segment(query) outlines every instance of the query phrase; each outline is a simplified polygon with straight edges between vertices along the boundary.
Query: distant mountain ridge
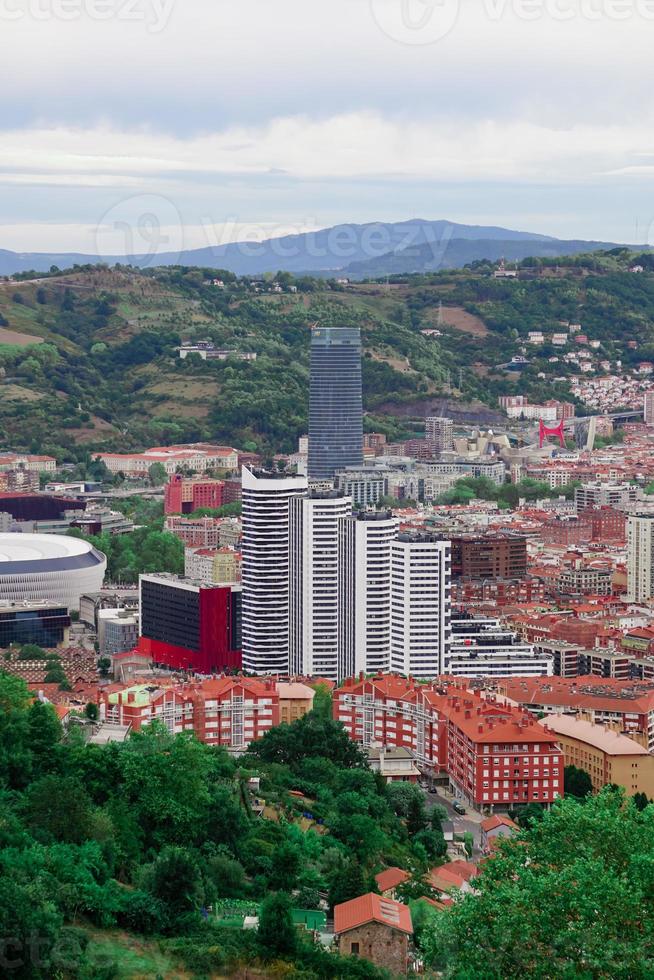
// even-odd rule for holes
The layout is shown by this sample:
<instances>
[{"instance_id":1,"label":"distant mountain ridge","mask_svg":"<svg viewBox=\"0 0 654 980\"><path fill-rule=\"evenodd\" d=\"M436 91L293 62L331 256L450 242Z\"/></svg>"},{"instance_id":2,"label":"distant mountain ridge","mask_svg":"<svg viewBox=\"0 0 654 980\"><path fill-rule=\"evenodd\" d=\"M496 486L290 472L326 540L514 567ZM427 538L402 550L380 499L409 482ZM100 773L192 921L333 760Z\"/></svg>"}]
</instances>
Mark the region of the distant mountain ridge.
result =
<instances>
[{"instance_id":1,"label":"distant mountain ridge","mask_svg":"<svg viewBox=\"0 0 654 980\"><path fill-rule=\"evenodd\" d=\"M497 260L503 257L515 261L528 257L551 257L619 247L616 243L578 240L565 241L549 236L491 226L464 225L444 220L412 219L393 223L342 224L319 230L267 239L261 242L236 242L190 250L135 256L53 252L15 252L0 248L0 274L6 275L33 270L40 272L48 271L53 264L61 268L100 262L130 264L142 268L154 266L184 265L224 269L239 275L259 275L280 270L298 274L343 274L356 278L461 267L476 260Z\"/></svg>"}]
</instances>

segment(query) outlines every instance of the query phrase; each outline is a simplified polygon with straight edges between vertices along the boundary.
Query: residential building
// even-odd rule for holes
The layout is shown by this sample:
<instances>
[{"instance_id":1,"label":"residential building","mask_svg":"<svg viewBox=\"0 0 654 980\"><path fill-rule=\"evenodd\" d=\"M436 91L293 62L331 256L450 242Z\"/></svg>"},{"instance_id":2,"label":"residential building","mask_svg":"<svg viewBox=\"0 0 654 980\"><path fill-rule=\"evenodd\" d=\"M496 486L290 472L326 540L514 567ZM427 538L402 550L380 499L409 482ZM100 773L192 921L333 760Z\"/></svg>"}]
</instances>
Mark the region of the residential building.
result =
<instances>
[{"instance_id":1,"label":"residential building","mask_svg":"<svg viewBox=\"0 0 654 980\"><path fill-rule=\"evenodd\" d=\"M390 867L375 875L375 881L382 897L396 899L396 889L411 878L410 873L398 867Z\"/></svg>"},{"instance_id":2,"label":"residential building","mask_svg":"<svg viewBox=\"0 0 654 980\"><path fill-rule=\"evenodd\" d=\"M628 596L633 601L647 601L654 596L654 512L641 511L643 512L629 514L627 524L627 556Z\"/></svg>"},{"instance_id":3,"label":"residential building","mask_svg":"<svg viewBox=\"0 0 654 980\"><path fill-rule=\"evenodd\" d=\"M527 538L523 535L499 533L495 532L478 535L452 535L451 540L452 575L453 579L481 579L485 580L506 579L520 579L527 575Z\"/></svg>"},{"instance_id":4,"label":"residential building","mask_svg":"<svg viewBox=\"0 0 654 980\"><path fill-rule=\"evenodd\" d=\"M138 645L139 631L139 617L126 609L110 610L110 615L102 616L103 634L102 642L99 641L101 655L111 657L118 653L131 651Z\"/></svg>"},{"instance_id":5,"label":"residential building","mask_svg":"<svg viewBox=\"0 0 654 980\"><path fill-rule=\"evenodd\" d=\"M614 483L592 482L575 488L574 496L576 508L578 513L590 508L607 507L622 510L643 499L643 493L641 488L631 483Z\"/></svg>"},{"instance_id":6,"label":"residential building","mask_svg":"<svg viewBox=\"0 0 654 980\"><path fill-rule=\"evenodd\" d=\"M626 735L602 725L568 715L552 714L545 717L542 722L554 732L563 751L566 766L575 766L589 773L595 793L608 784L613 784L623 787L628 797L642 792L650 799L654 798L654 758L645 747Z\"/></svg>"},{"instance_id":7,"label":"residential building","mask_svg":"<svg viewBox=\"0 0 654 980\"><path fill-rule=\"evenodd\" d=\"M480 841L482 850L486 855L492 852L494 844L498 839L511 837L520 831L519 826L506 815L496 813L482 821L480 825L481 839Z\"/></svg>"},{"instance_id":8,"label":"residential building","mask_svg":"<svg viewBox=\"0 0 654 980\"><path fill-rule=\"evenodd\" d=\"M449 418L432 416L425 419L425 437L435 452L450 451L453 447L453 420Z\"/></svg>"},{"instance_id":9,"label":"residential building","mask_svg":"<svg viewBox=\"0 0 654 980\"><path fill-rule=\"evenodd\" d=\"M243 667L252 673L289 672L289 644L290 500L307 492L307 477L255 472L244 467L242 473L242 516L243 538L242 547L243 619Z\"/></svg>"},{"instance_id":10,"label":"residential building","mask_svg":"<svg viewBox=\"0 0 654 980\"><path fill-rule=\"evenodd\" d=\"M373 893L369 893L334 907L334 932L339 954L343 956L352 955L365 959L396 976L406 976L409 969L409 940L413 933L410 909L406 905Z\"/></svg>"},{"instance_id":11,"label":"residential building","mask_svg":"<svg viewBox=\"0 0 654 980\"><path fill-rule=\"evenodd\" d=\"M239 585L209 585L173 575L161 573L141 575L139 579L140 599L140 627L139 650L152 658L153 662L170 668L208 674L241 667L241 590Z\"/></svg>"},{"instance_id":12,"label":"residential building","mask_svg":"<svg viewBox=\"0 0 654 980\"><path fill-rule=\"evenodd\" d=\"M399 522L390 511L360 511L355 515L342 521L343 547L343 580L342 593L350 604L350 614L343 617L341 622L344 632L342 647L343 657L338 673L339 678L347 677L356 671L388 671L390 664L391 617L391 563L392 543L398 534Z\"/></svg>"},{"instance_id":13,"label":"residential building","mask_svg":"<svg viewBox=\"0 0 654 980\"><path fill-rule=\"evenodd\" d=\"M157 721L164 725L171 733L191 733L201 741L211 745L221 745L234 754L244 752L251 743L258 740L279 723L279 697L274 681L234 676L183 684L158 682L100 689L99 695L100 719L113 725L130 726L132 731L140 731L144 725Z\"/></svg>"},{"instance_id":14,"label":"residential building","mask_svg":"<svg viewBox=\"0 0 654 980\"><path fill-rule=\"evenodd\" d=\"M432 678L443 672L450 645L451 580L450 541L439 540L433 535L416 532L402 532L391 542L391 611L390 664L391 670L421 678Z\"/></svg>"},{"instance_id":15,"label":"residential building","mask_svg":"<svg viewBox=\"0 0 654 980\"><path fill-rule=\"evenodd\" d=\"M599 724L617 725L618 730L637 738L646 745L650 752L654 752L654 682L650 680L643 681L582 676L575 678L549 677L500 679L493 686L498 693L527 708L536 715L556 713L575 716L580 713L589 720Z\"/></svg>"},{"instance_id":16,"label":"residential building","mask_svg":"<svg viewBox=\"0 0 654 980\"><path fill-rule=\"evenodd\" d=\"M306 496L297 496L290 501L289 535L290 539L289 568L289 669L292 674L320 675L335 681L340 678L339 663L343 663L346 632L351 611L344 573L344 564L342 522L352 514L352 501L339 490L323 491L310 490Z\"/></svg>"},{"instance_id":17,"label":"residential building","mask_svg":"<svg viewBox=\"0 0 654 980\"><path fill-rule=\"evenodd\" d=\"M182 540L187 547L196 548L216 548L220 545L228 543L221 540L221 535L227 519L207 517L199 518L189 518L174 516L165 517L164 529Z\"/></svg>"},{"instance_id":18,"label":"residential building","mask_svg":"<svg viewBox=\"0 0 654 980\"><path fill-rule=\"evenodd\" d=\"M441 777L446 776L456 796L475 806L489 810L510 808L517 803L535 802L547 804L563 794L563 763L555 735L536 722L529 712L493 696L483 697L446 677L427 685L395 675L379 675L371 678L351 678L333 693L333 716L343 724L351 738L366 747L378 746L409 749L419 770Z\"/></svg>"},{"instance_id":19,"label":"residential building","mask_svg":"<svg viewBox=\"0 0 654 980\"><path fill-rule=\"evenodd\" d=\"M315 691L307 685L297 681L284 682L278 681L276 687L279 700L279 723L291 724L311 711L315 695Z\"/></svg>"},{"instance_id":20,"label":"residential building","mask_svg":"<svg viewBox=\"0 0 654 980\"><path fill-rule=\"evenodd\" d=\"M647 425L651 425L654 424L654 388L645 392L644 397L644 420Z\"/></svg>"},{"instance_id":21,"label":"residential building","mask_svg":"<svg viewBox=\"0 0 654 980\"><path fill-rule=\"evenodd\" d=\"M344 494L352 499L352 503L357 507L363 507L376 506L388 492L387 479L391 471L390 467L374 466L360 467L349 467L336 473L335 484Z\"/></svg>"},{"instance_id":22,"label":"residential building","mask_svg":"<svg viewBox=\"0 0 654 980\"><path fill-rule=\"evenodd\" d=\"M601 568L590 565L586 566L581 565L563 569L557 580L557 590L560 595L570 597L584 595L600 595L609 596L612 592L612 571L607 568Z\"/></svg>"},{"instance_id":23,"label":"residential building","mask_svg":"<svg viewBox=\"0 0 654 980\"><path fill-rule=\"evenodd\" d=\"M333 479L336 472L348 466L361 466L363 462L363 419L361 373L361 340L359 327L323 327L317 325L312 328L311 342L309 422L308 473L310 479Z\"/></svg>"},{"instance_id":24,"label":"residential building","mask_svg":"<svg viewBox=\"0 0 654 980\"><path fill-rule=\"evenodd\" d=\"M185 577L200 581L209 584L229 583L241 581L241 554L228 546L220 548L185 548Z\"/></svg>"},{"instance_id":25,"label":"residential building","mask_svg":"<svg viewBox=\"0 0 654 980\"><path fill-rule=\"evenodd\" d=\"M531 644L522 642L513 631L501 625L498 619L460 615L451 619L452 634L449 651L445 654L444 673L456 677L495 677L552 675L554 667L553 660L549 654L537 651Z\"/></svg>"}]
</instances>

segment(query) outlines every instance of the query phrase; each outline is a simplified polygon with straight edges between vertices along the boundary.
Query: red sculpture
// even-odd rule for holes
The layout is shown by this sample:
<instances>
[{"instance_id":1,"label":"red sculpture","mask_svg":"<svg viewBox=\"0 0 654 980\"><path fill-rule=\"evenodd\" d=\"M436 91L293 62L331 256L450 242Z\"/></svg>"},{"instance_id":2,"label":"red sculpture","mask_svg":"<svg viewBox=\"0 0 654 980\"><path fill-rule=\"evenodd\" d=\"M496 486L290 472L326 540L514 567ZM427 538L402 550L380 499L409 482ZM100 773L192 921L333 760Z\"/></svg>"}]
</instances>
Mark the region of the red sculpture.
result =
<instances>
[{"instance_id":1,"label":"red sculpture","mask_svg":"<svg viewBox=\"0 0 654 980\"><path fill-rule=\"evenodd\" d=\"M542 419L539 422L539 445L541 449L547 437L558 437L561 447L565 447L564 430L564 421L562 420L555 426L550 427L545 425Z\"/></svg>"}]
</instances>

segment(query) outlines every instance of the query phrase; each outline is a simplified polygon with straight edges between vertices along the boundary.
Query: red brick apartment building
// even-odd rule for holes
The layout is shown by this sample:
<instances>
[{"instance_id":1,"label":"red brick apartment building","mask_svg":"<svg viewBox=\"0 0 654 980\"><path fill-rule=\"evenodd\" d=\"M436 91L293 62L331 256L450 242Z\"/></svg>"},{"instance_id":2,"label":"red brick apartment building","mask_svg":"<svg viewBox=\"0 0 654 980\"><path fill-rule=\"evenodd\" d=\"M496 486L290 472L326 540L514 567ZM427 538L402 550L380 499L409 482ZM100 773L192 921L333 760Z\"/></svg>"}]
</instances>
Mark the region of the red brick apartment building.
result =
<instances>
[{"instance_id":1,"label":"red brick apartment building","mask_svg":"<svg viewBox=\"0 0 654 980\"><path fill-rule=\"evenodd\" d=\"M458 536L451 537L451 566L453 579L516 579L524 577L527 572L527 558L526 537L522 535L494 533L491 534Z\"/></svg>"},{"instance_id":2,"label":"red brick apartment building","mask_svg":"<svg viewBox=\"0 0 654 980\"><path fill-rule=\"evenodd\" d=\"M198 683L181 684L157 681L129 686L112 685L99 691L100 718L108 723L131 727L132 731L140 731L143 726L155 720L164 724L171 733L190 732L203 742L213 745L221 745L234 752L245 751L250 742L258 740L269 730L280 723L280 700L274 679L262 680L240 677L219 677Z\"/></svg>"},{"instance_id":3,"label":"red brick apartment building","mask_svg":"<svg viewBox=\"0 0 654 980\"><path fill-rule=\"evenodd\" d=\"M371 678L348 679L333 695L333 717L344 725L351 738L367 747L373 744L407 748L413 752L417 765L424 771L438 776L446 775L456 794L471 804L491 810L530 802L549 803L563 794L563 762L556 736L534 720L527 710L508 705L492 696L484 698L447 678L426 686L394 675L381 675Z\"/></svg>"}]
</instances>

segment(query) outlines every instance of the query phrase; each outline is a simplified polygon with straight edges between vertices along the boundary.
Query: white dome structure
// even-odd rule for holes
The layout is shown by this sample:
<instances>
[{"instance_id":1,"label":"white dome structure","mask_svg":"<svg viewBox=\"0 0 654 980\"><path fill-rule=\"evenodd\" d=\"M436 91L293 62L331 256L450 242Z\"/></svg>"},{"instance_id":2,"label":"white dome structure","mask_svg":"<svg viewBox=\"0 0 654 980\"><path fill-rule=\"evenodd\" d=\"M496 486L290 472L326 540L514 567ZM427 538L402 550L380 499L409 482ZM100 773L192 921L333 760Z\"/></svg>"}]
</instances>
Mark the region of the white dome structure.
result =
<instances>
[{"instance_id":1,"label":"white dome structure","mask_svg":"<svg viewBox=\"0 0 654 980\"><path fill-rule=\"evenodd\" d=\"M59 535L19 533L0 533L0 601L7 602L34 600L45 600L64 605L70 609L79 609L80 596L87 592L96 592L100 590L106 569L106 556L85 541L74 537Z\"/></svg>"}]
</instances>

